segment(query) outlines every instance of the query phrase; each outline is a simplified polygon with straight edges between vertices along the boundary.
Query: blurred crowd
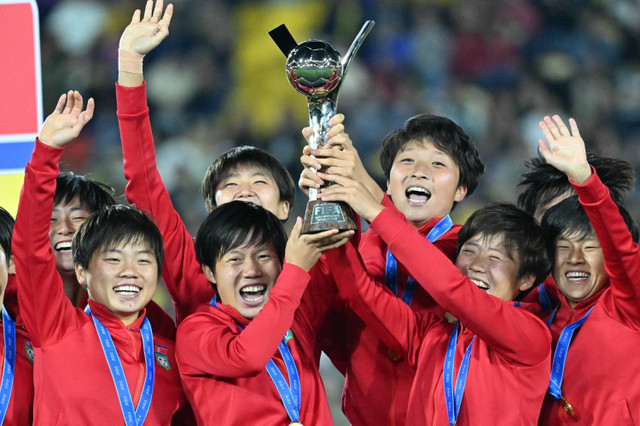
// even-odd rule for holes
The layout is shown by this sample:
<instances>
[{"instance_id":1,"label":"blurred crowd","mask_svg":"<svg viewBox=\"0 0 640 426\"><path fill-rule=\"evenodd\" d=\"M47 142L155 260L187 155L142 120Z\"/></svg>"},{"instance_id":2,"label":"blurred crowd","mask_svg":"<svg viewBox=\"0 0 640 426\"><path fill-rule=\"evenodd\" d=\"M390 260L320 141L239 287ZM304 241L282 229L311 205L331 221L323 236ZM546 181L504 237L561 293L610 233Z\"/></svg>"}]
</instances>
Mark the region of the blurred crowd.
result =
<instances>
[{"instance_id":1,"label":"blurred crowd","mask_svg":"<svg viewBox=\"0 0 640 426\"><path fill-rule=\"evenodd\" d=\"M194 232L206 213L198 191L207 165L226 149L241 143L264 147L286 164L296 181L301 169L298 161L304 141L299 132L308 122L306 99L290 87L284 73L285 59L268 35L268 31L284 22L298 43L311 38L326 40L344 54L365 20L372 19L377 23L357 54L340 93L338 110L346 115L346 128L370 171L384 184L378 161L378 148L383 137L411 116L424 111L448 116L462 126L476 142L488 168L476 193L455 211L458 221L487 201L501 200L514 201L518 193L515 184L527 158L535 155L540 132L537 124L544 115L557 113L565 118L574 117L591 152L625 158L640 170L640 150L634 149L640 128L640 4L634 0L331 0L211 1L176 0L170 37L144 61L160 171L188 227ZM96 99L96 115L79 143L70 145L63 167L107 181L122 195L124 182L116 116L114 86L117 76L117 37L129 21L132 7L144 8L144 1L38 0L41 19L41 47L45 113L51 111L59 94L72 88ZM635 218L640 218L639 195L635 191L626 201ZM302 212L307 198L299 193L294 212Z\"/></svg>"}]
</instances>

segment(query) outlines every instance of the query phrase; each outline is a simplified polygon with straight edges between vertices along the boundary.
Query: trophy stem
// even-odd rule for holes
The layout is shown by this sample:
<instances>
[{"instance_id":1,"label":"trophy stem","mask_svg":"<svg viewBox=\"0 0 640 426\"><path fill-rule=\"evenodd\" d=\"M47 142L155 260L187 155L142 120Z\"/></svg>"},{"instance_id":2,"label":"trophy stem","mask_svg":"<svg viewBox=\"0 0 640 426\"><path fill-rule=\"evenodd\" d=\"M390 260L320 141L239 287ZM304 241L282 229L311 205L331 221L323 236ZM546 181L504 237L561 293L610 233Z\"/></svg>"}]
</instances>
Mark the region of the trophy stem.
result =
<instances>
[{"instance_id":1,"label":"trophy stem","mask_svg":"<svg viewBox=\"0 0 640 426\"><path fill-rule=\"evenodd\" d=\"M329 96L320 99L308 98L309 115L310 119L310 125L313 132L310 139L310 144L311 148L315 149L322 147L326 144L326 135L330 128L329 123L330 119L336 114L336 101ZM310 188L309 193L309 199L313 201L317 199L317 189L313 188ZM318 170L312 169L315 174Z\"/></svg>"}]
</instances>

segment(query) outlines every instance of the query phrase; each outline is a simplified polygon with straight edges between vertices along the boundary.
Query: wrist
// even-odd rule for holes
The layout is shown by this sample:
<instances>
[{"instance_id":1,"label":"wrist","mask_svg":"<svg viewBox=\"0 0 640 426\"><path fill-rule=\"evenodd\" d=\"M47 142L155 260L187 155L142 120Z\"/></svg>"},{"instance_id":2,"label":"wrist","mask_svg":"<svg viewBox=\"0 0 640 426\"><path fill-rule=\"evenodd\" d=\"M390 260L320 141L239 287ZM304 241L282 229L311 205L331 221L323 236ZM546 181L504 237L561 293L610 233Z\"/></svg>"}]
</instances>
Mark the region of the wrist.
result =
<instances>
[{"instance_id":1,"label":"wrist","mask_svg":"<svg viewBox=\"0 0 640 426\"><path fill-rule=\"evenodd\" d=\"M143 57L145 56L130 50L120 49L118 51L118 66L119 72L123 72L133 74L142 74L143 70Z\"/></svg>"}]
</instances>

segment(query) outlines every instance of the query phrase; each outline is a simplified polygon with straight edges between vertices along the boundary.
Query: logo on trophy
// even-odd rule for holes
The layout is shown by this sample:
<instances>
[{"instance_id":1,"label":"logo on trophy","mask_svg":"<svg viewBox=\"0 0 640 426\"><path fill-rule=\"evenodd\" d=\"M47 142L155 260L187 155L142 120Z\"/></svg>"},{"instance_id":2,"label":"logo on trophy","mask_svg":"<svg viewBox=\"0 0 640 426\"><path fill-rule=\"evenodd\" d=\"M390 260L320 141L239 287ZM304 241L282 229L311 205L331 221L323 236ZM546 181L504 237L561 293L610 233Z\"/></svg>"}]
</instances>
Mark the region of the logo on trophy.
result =
<instances>
[{"instance_id":1,"label":"logo on trophy","mask_svg":"<svg viewBox=\"0 0 640 426\"><path fill-rule=\"evenodd\" d=\"M353 57L374 25L374 21L368 20L363 26L344 57L329 43L319 40L310 40L297 44L284 24L272 30L269 34L286 57L286 75L293 88L307 98L310 124L313 132L309 142L312 149L320 148L326 144L326 134L329 129L328 121L335 115L339 91ZM317 199L317 189L310 187L302 230L303 234L319 232L331 229L339 229L340 231L357 229L354 213L345 202L327 202Z\"/></svg>"}]
</instances>

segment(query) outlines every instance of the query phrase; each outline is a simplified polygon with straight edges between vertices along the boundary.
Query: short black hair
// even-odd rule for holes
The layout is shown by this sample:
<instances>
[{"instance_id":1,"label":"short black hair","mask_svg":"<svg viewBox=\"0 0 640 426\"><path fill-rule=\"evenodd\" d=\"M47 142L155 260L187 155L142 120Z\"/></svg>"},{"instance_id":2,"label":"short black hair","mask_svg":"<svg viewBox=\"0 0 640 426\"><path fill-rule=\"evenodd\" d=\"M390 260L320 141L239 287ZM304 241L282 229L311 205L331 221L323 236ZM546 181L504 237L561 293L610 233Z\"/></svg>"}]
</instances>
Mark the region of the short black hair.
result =
<instances>
[{"instance_id":1,"label":"short black hair","mask_svg":"<svg viewBox=\"0 0 640 426\"><path fill-rule=\"evenodd\" d=\"M287 241L287 234L281 222L274 214L255 204L241 201L231 201L218 207L211 212L200 226L195 239L195 249L197 258L201 265L207 265L215 274L215 263L231 250L246 245L273 244L282 265Z\"/></svg>"},{"instance_id":2,"label":"short black hair","mask_svg":"<svg viewBox=\"0 0 640 426\"><path fill-rule=\"evenodd\" d=\"M516 253L519 263L516 280L530 274L536 276L534 285L543 282L549 275L551 268L551 255L544 235L540 226L532 216L513 204L509 203L497 202L499 203L490 203L473 213L459 231L457 246L458 254L466 241L478 235L488 238L499 235L503 236L504 246L508 253Z\"/></svg>"},{"instance_id":3,"label":"short black hair","mask_svg":"<svg viewBox=\"0 0 640 426\"><path fill-rule=\"evenodd\" d=\"M0 245L4 252L6 257L7 265L8 266L10 262L11 252L11 245L12 233L15 221L9 212L2 207L0 207Z\"/></svg>"},{"instance_id":4,"label":"short black hair","mask_svg":"<svg viewBox=\"0 0 640 426\"><path fill-rule=\"evenodd\" d=\"M279 189L280 195L280 201L287 201L292 207L295 199L296 187L290 174L281 162L271 154L259 148L251 146L240 146L230 149L224 153L209 166L202 184L201 192L207 209L210 211L217 207L215 199L215 195L217 187L221 181L225 179L230 172L236 168L241 167L254 167L268 171L274 179Z\"/></svg>"},{"instance_id":5,"label":"short black hair","mask_svg":"<svg viewBox=\"0 0 640 426\"><path fill-rule=\"evenodd\" d=\"M584 239L595 233L588 216L576 195L574 195L563 200L549 209L542 218L541 223L542 228L547 236L549 245L553 253L555 253L555 245L557 240L562 237L568 237L580 239ZM618 205L618 209L631 235L633 241L637 243L639 238L639 231L637 225L628 212L624 207Z\"/></svg>"},{"instance_id":6,"label":"short black hair","mask_svg":"<svg viewBox=\"0 0 640 426\"><path fill-rule=\"evenodd\" d=\"M407 120L403 128L395 130L388 134L383 141L380 156L380 162L385 174L385 178L389 181L391 168L398 153L410 142L422 143L426 141L432 142L436 147L451 156L459 169L459 179L458 186L465 186L467 190L467 196L472 194L477 187L480 176L484 173L485 167L476 146L463 129L450 119L441 116L429 114L420 114Z\"/></svg>"},{"instance_id":7,"label":"short black hair","mask_svg":"<svg viewBox=\"0 0 640 426\"><path fill-rule=\"evenodd\" d=\"M115 204L94 212L84 222L73 237L72 248L74 263L87 269L93 255L102 250L112 248L121 244L140 243L146 244L154 254L158 265L158 276L160 276L164 255L163 241L160 231L151 219L142 211L133 207L119 204Z\"/></svg>"},{"instance_id":8,"label":"short black hair","mask_svg":"<svg viewBox=\"0 0 640 426\"><path fill-rule=\"evenodd\" d=\"M114 189L105 184L89 178L85 176L77 175L72 172L63 172L56 178L56 190L53 205L64 204L68 204L73 198L77 196L80 202L88 208L90 212L95 212L105 207L116 203L113 197Z\"/></svg>"},{"instance_id":9,"label":"short black hair","mask_svg":"<svg viewBox=\"0 0 640 426\"><path fill-rule=\"evenodd\" d=\"M535 215L536 211L558 197L568 192L574 193L573 187L564 173L549 164L541 157L534 157L524 163L529 171L521 175L520 180L517 185L523 189L517 200L518 205L530 214ZM587 160L594 168L600 179L608 188L615 203L619 205L623 204L625 194L634 186L635 178L633 168L629 162L623 160L587 153Z\"/></svg>"}]
</instances>

